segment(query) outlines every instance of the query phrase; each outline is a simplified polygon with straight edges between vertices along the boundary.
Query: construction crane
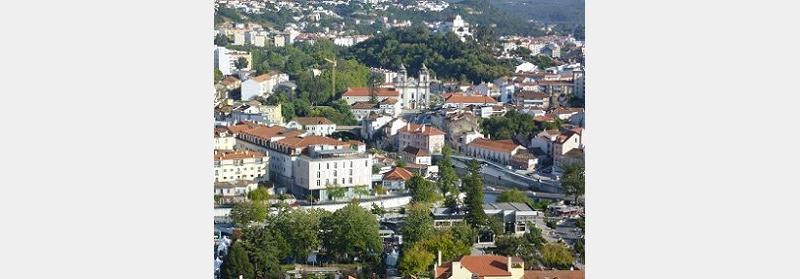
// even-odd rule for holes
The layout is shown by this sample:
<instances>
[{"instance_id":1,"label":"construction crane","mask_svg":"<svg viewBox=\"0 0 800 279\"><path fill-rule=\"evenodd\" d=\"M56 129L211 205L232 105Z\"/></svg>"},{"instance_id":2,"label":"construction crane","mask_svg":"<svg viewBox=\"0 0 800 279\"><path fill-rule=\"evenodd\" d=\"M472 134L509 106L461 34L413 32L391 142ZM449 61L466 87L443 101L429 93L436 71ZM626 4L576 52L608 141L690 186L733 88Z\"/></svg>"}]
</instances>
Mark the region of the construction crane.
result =
<instances>
[{"instance_id":1,"label":"construction crane","mask_svg":"<svg viewBox=\"0 0 800 279\"><path fill-rule=\"evenodd\" d=\"M335 80L335 76L337 63L335 57L335 55L333 60L325 58L323 59L325 60L330 63L331 63L332 77L332 98L336 96Z\"/></svg>"}]
</instances>

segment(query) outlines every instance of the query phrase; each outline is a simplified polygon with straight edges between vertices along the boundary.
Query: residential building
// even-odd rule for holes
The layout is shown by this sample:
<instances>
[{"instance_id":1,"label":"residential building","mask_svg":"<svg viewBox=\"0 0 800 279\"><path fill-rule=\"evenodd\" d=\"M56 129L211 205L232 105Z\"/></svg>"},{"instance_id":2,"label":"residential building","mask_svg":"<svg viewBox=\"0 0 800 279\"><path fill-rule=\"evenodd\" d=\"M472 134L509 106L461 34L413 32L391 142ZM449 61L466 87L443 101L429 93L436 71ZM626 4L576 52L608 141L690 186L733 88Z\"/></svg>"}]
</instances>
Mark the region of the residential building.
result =
<instances>
[{"instance_id":1,"label":"residential building","mask_svg":"<svg viewBox=\"0 0 800 279\"><path fill-rule=\"evenodd\" d=\"M401 167L396 167L383 174L382 183L384 188L390 191L406 191L405 184L413 175L413 173L406 169Z\"/></svg>"},{"instance_id":2,"label":"residential building","mask_svg":"<svg viewBox=\"0 0 800 279\"><path fill-rule=\"evenodd\" d=\"M538 70L538 67L532 63L528 62L525 62L515 67L515 73L524 72L534 72Z\"/></svg>"},{"instance_id":3,"label":"residential building","mask_svg":"<svg viewBox=\"0 0 800 279\"><path fill-rule=\"evenodd\" d=\"M498 105L499 103L497 100L491 97L483 95L466 95L454 93L446 96L443 107L446 108L464 108L471 105L478 106L489 106Z\"/></svg>"},{"instance_id":4,"label":"residential building","mask_svg":"<svg viewBox=\"0 0 800 279\"><path fill-rule=\"evenodd\" d=\"M258 187L258 183L253 180L235 180L237 181L217 182L214 183L214 195L219 197L222 199L219 202L223 204L227 204L244 201L247 199L246 197L249 192L256 189Z\"/></svg>"},{"instance_id":5,"label":"residential building","mask_svg":"<svg viewBox=\"0 0 800 279\"><path fill-rule=\"evenodd\" d=\"M353 88L349 88L341 97L350 105L351 105L357 102L371 102L372 98L370 94L370 89L367 87L357 87ZM388 98L400 99L400 92L392 88L374 88L375 101L379 102L384 100Z\"/></svg>"},{"instance_id":6,"label":"residential building","mask_svg":"<svg viewBox=\"0 0 800 279\"><path fill-rule=\"evenodd\" d=\"M400 153L399 155L405 162L413 164L426 165L432 165L432 158L430 153L426 150L411 146L406 146Z\"/></svg>"},{"instance_id":7,"label":"residential building","mask_svg":"<svg viewBox=\"0 0 800 279\"><path fill-rule=\"evenodd\" d=\"M274 106L268 105L263 105L259 102L255 100L252 100L248 102L235 107L231 110L230 115L226 118L222 118L217 120L225 121L229 123L237 123L246 121L268 125L278 125L283 124L282 108L280 103Z\"/></svg>"},{"instance_id":8,"label":"residential building","mask_svg":"<svg viewBox=\"0 0 800 279\"><path fill-rule=\"evenodd\" d=\"M296 117L287 123L286 127L294 129L301 129L306 131L311 134L319 136L328 136L336 131L336 124L326 118L322 117Z\"/></svg>"},{"instance_id":9,"label":"residential building","mask_svg":"<svg viewBox=\"0 0 800 279\"><path fill-rule=\"evenodd\" d=\"M526 149L510 140L493 140L481 138L478 138L467 144L465 153L469 156L475 157L508 165L512 157L520 151Z\"/></svg>"},{"instance_id":10,"label":"residential building","mask_svg":"<svg viewBox=\"0 0 800 279\"><path fill-rule=\"evenodd\" d=\"M553 159L555 164L560 165L563 156L568 152L574 149L580 148L581 143L580 140L580 134L575 131L567 130L561 132L557 137L553 144Z\"/></svg>"},{"instance_id":11,"label":"residential building","mask_svg":"<svg viewBox=\"0 0 800 279\"><path fill-rule=\"evenodd\" d=\"M265 97L273 92L274 87L281 82L289 81L288 75L284 73L274 72L268 73L253 77L243 82L241 86L241 100L249 100L256 96L261 96Z\"/></svg>"},{"instance_id":12,"label":"residential building","mask_svg":"<svg viewBox=\"0 0 800 279\"><path fill-rule=\"evenodd\" d=\"M274 125L263 125L250 122L245 122L234 125L228 127L235 134L237 139L236 144L236 149L256 151L268 155L269 153L269 144L274 141L289 137L293 137L304 134L306 131L285 128L285 127Z\"/></svg>"},{"instance_id":13,"label":"residential building","mask_svg":"<svg viewBox=\"0 0 800 279\"><path fill-rule=\"evenodd\" d=\"M463 223L466 215L466 211L460 208L440 207L442 208L436 207L431 209L432 213L432 217L434 224L434 228L439 229L445 229L453 226L460 223Z\"/></svg>"},{"instance_id":14,"label":"residential building","mask_svg":"<svg viewBox=\"0 0 800 279\"><path fill-rule=\"evenodd\" d=\"M236 140L235 136L227 127L223 126L216 126L214 129L214 150L233 150L236 144Z\"/></svg>"},{"instance_id":15,"label":"residential building","mask_svg":"<svg viewBox=\"0 0 800 279\"><path fill-rule=\"evenodd\" d=\"M473 255L463 256L460 260L442 264L441 259L441 253L439 253L434 269L434 279L473 279L477 278L496 279L523 279L525 270L524 267L524 261L518 257L510 257L494 255Z\"/></svg>"},{"instance_id":16,"label":"residential building","mask_svg":"<svg viewBox=\"0 0 800 279\"><path fill-rule=\"evenodd\" d=\"M527 150L521 150L512 156L509 161L509 165L516 169L520 170L531 171L535 170L536 166L538 163L538 158L535 154L531 153Z\"/></svg>"},{"instance_id":17,"label":"residential building","mask_svg":"<svg viewBox=\"0 0 800 279\"><path fill-rule=\"evenodd\" d=\"M503 202L501 203L489 203L483 204L483 211L489 216L495 216L503 221L505 233L519 236L529 231L528 223L534 223L537 217L543 217L542 212L535 211L525 203L513 203Z\"/></svg>"},{"instance_id":18,"label":"residential building","mask_svg":"<svg viewBox=\"0 0 800 279\"><path fill-rule=\"evenodd\" d=\"M267 160L264 153L245 150L239 151L229 151L215 150L214 155L214 166L215 182L225 182L241 180L262 180L266 171Z\"/></svg>"},{"instance_id":19,"label":"residential building","mask_svg":"<svg viewBox=\"0 0 800 279\"><path fill-rule=\"evenodd\" d=\"M439 154L444 144L444 139L445 133L436 128L426 124L421 125L408 123L405 127L401 128L398 132L398 150L403 150L406 146L410 146L425 150L433 154Z\"/></svg>"},{"instance_id":20,"label":"residential building","mask_svg":"<svg viewBox=\"0 0 800 279\"><path fill-rule=\"evenodd\" d=\"M467 150L466 147L467 145L476 139L480 138L484 138L484 135L480 133L477 129L473 129L473 130L465 132L459 136L457 143L457 147L459 152L461 152L461 150Z\"/></svg>"},{"instance_id":21,"label":"residential building","mask_svg":"<svg viewBox=\"0 0 800 279\"><path fill-rule=\"evenodd\" d=\"M539 133L531 139L529 147L531 149L535 149L537 148L545 152L548 156L553 157L553 144L556 140L560 134L560 130L553 130L545 130Z\"/></svg>"},{"instance_id":22,"label":"residential building","mask_svg":"<svg viewBox=\"0 0 800 279\"><path fill-rule=\"evenodd\" d=\"M372 179L372 155L362 151L365 148L326 137L310 135L308 136L301 135L293 137L289 137L271 142L269 150L270 160L269 169L270 179L275 182L278 186L287 188L300 199L318 202L329 201L333 199L331 188L340 187L345 189L344 197L355 197L354 187L371 185Z\"/></svg>"},{"instance_id":23,"label":"residential building","mask_svg":"<svg viewBox=\"0 0 800 279\"><path fill-rule=\"evenodd\" d=\"M368 101L362 102L356 102L351 105L351 110L356 120L360 121L368 116L373 113L378 114L388 115L394 117L400 116L401 111L400 104L398 100L390 97L383 100L379 102L372 102Z\"/></svg>"},{"instance_id":24,"label":"residential building","mask_svg":"<svg viewBox=\"0 0 800 279\"><path fill-rule=\"evenodd\" d=\"M583 149L576 148L569 151L560 157L559 163L558 161L559 166L565 166L577 164L581 165L585 164L585 157Z\"/></svg>"},{"instance_id":25,"label":"residential building","mask_svg":"<svg viewBox=\"0 0 800 279\"><path fill-rule=\"evenodd\" d=\"M250 70L252 65L252 56L249 52L232 50L228 49L224 47L215 47L214 52L214 67L220 71L224 75L231 75L238 69L235 67L235 63L239 58L243 58L247 60L247 67L245 67L241 70Z\"/></svg>"},{"instance_id":26,"label":"residential building","mask_svg":"<svg viewBox=\"0 0 800 279\"><path fill-rule=\"evenodd\" d=\"M550 96L544 92L526 91L521 91L514 95L513 103L516 105L522 106L526 108L535 108L546 109L550 107Z\"/></svg>"}]
</instances>

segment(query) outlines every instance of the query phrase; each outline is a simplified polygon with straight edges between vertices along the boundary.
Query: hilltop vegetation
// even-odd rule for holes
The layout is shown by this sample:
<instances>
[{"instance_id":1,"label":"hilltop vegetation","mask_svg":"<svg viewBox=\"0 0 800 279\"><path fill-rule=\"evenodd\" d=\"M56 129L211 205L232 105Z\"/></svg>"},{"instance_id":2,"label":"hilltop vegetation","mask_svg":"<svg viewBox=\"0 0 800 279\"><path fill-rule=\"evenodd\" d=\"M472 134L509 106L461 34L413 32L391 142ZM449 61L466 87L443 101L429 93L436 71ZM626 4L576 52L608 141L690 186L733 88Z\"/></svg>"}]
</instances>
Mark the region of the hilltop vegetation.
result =
<instances>
[{"instance_id":1,"label":"hilltop vegetation","mask_svg":"<svg viewBox=\"0 0 800 279\"><path fill-rule=\"evenodd\" d=\"M394 29L351 47L351 52L359 61L370 66L387 68L396 70L402 62L406 66L410 75L416 75L423 62L440 79L466 80L474 82L489 81L504 75L510 74L511 62L495 58L491 48L474 41L461 42L455 34L433 34L425 28L420 26L409 28Z\"/></svg>"}]
</instances>

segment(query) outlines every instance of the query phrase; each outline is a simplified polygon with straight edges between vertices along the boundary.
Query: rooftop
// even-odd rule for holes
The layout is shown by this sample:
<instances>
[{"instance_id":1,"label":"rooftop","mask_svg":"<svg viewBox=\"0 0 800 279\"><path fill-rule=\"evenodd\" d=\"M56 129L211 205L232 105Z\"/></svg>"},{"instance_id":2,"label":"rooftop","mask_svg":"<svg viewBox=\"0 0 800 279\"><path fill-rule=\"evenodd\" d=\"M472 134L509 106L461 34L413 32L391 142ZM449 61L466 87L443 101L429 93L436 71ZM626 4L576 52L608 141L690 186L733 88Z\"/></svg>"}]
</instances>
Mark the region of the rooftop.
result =
<instances>
[{"instance_id":1,"label":"rooftop","mask_svg":"<svg viewBox=\"0 0 800 279\"><path fill-rule=\"evenodd\" d=\"M410 179L413 175L414 174L404 168L400 167L395 167L395 168L384 174L383 180L393 180L395 181L399 180L406 181Z\"/></svg>"},{"instance_id":2,"label":"rooftop","mask_svg":"<svg viewBox=\"0 0 800 279\"><path fill-rule=\"evenodd\" d=\"M425 124L420 125L418 124L409 123L398 131L402 132L414 134L421 134L430 136L433 135L445 135L445 133L435 127Z\"/></svg>"},{"instance_id":3,"label":"rooftop","mask_svg":"<svg viewBox=\"0 0 800 279\"><path fill-rule=\"evenodd\" d=\"M492 150L492 151L505 152L509 153L521 146L515 143L511 140L493 140L482 138L478 138L467 144L471 147Z\"/></svg>"},{"instance_id":4,"label":"rooftop","mask_svg":"<svg viewBox=\"0 0 800 279\"><path fill-rule=\"evenodd\" d=\"M342 95L343 97L350 96L354 97L357 96L370 96L369 87L353 87L355 88L350 88ZM376 96L385 97L399 97L400 93L394 89L382 88L374 88L375 90Z\"/></svg>"},{"instance_id":5,"label":"rooftop","mask_svg":"<svg viewBox=\"0 0 800 279\"><path fill-rule=\"evenodd\" d=\"M430 156L430 153L426 150L411 146L406 146L402 151L406 153L411 154L415 156Z\"/></svg>"},{"instance_id":6,"label":"rooftop","mask_svg":"<svg viewBox=\"0 0 800 279\"><path fill-rule=\"evenodd\" d=\"M445 103L478 103L482 104L493 103L497 103L497 100L491 97L483 95L471 95L455 94L451 94L445 99Z\"/></svg>"},{"instance_id":7,"label":"rooftop","mask_svg":"<svg viewBox=\"0 0 800 279\"><path fill-rule=\"evenodd\" d=\"M250 158L262 158L266 156L262 153L251 151L246 150L242 151L221 151L215 150L214 155L214 161L228 160L232 160Z\"/></svg>"},{"instance_id":8,"label":"rooftop","mask_svg":"<svg viewBox=\"0 0 800 279\"><path fill-rule=\"evenodd\" d=\"M306 125L329 125L336 124L334 123L328 119L323 117L296 117L291 120L305 126Z\"/></svg>"}]
</instances>

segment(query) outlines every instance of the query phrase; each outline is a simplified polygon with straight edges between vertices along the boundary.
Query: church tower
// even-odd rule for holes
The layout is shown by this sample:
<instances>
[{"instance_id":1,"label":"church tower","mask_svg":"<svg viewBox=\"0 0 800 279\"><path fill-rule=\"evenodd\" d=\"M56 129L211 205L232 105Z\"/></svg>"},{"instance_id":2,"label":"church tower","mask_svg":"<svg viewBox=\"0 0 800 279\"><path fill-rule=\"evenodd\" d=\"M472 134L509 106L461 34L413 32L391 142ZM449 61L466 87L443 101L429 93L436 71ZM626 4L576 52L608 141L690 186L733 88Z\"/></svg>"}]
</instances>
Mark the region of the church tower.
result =
<instances>
[{"instance_id":1,"label":"church tower","mask_svg":"<svg viewBox=\"0 0 800 279\"><path fill-rule=\"evenodd\" d=\"M427 85L430 81L430 74L428 69L424 63L423 61L419 74L419 80L422 85Z\"/></svg>"},{"instance_id":2,"label":"church tower","mask_svg":"<svg viewBox=\"0 0 800 279\"><path fill-rule=\"evenodd\" d=\"M398 77L398 83L404 85L406 81L407 77L407 71L405 66L401 62L399 69L400 76L399 74Z\"/></svg>"}]
</instances>

